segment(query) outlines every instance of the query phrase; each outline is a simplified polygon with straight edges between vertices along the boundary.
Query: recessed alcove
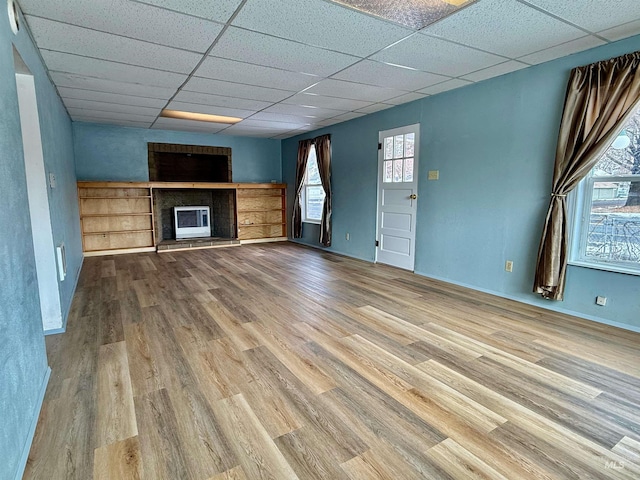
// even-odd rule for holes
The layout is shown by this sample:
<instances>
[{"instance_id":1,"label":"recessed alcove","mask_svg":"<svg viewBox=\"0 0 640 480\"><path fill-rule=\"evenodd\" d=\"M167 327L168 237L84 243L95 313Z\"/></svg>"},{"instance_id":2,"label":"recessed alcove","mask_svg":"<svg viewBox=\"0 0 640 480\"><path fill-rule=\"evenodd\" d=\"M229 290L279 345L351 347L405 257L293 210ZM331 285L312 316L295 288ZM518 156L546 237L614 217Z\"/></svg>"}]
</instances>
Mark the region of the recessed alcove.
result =
<instances>
[{"instance_id":1,"label":"recessed alcove","mask_svg":"<svg viewBox=\"0 0 640 480\"><path fill-rule=\"evenodd\" d=\"M149 180L153 182L231 183L232 177L231 148L225 147L156 143L148 143ZM206 240L237 240L235 189L196 189L156 188L153 193L156 241L159 246L166 245L183 244L184 240L176 240L173 211L173 207L182 206L209 206L211 214L211 235Z\"/></svg>"},{"instance_id":2,"label":"recessed alcove","mask_svg":"<svg viewBox=\"0 0 640 480\"><path fill-rule=\"evenodd\" d=\"M194 189L154 188L153 193L154 207L156 226L155 224L156 238L158 243L175 240L175 228L173 218L173 207L180 206L209 206L211 214L211 237L218 239L237 239L236 233L235 190L231 189Z\"/></svg>"},{"instance_id":3,"label":"recessed alcove","mask_svg":"<svg viewBox=\"0 0 640 480\"><path fill-rule=\"evenodd\" d=\"M231 148L223 147L158 143L148 143L149 181L172 182L197 182L224 183L232 181L232 161Z\"/></svg>"}]
</instances>

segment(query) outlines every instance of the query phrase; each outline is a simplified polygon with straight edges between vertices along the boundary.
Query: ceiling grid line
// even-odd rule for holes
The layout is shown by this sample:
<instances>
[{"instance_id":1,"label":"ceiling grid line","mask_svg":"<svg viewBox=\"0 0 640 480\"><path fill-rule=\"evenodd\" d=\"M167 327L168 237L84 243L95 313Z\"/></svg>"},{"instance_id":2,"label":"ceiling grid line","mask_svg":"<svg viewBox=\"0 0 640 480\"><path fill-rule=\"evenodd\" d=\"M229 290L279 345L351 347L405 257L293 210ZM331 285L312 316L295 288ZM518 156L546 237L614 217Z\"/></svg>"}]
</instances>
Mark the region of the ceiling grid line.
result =
<instances>
[{"instance_id":1,"label":"ceiling grid line","mask_svg":"<svg viewBox=\"0 0 640 480\"><path fill-rule=\"evenodd\" d=\"M344 4L353 0L278 0L218 0L214 3L167 0L18 0L47 72L72 120L157 128L275 138L291 136L502 75L640 33L640 1L618 0L614 3L577 0L567 3L550 0L472 0L455 9L448 0L428 0L442 18L429 14L415 17L429 20L425 28L410 27L383 1L379 16ZM233 125L169 119L159 115L164 108L239 117L243 120Z\"/></svg>"}]
</instances>

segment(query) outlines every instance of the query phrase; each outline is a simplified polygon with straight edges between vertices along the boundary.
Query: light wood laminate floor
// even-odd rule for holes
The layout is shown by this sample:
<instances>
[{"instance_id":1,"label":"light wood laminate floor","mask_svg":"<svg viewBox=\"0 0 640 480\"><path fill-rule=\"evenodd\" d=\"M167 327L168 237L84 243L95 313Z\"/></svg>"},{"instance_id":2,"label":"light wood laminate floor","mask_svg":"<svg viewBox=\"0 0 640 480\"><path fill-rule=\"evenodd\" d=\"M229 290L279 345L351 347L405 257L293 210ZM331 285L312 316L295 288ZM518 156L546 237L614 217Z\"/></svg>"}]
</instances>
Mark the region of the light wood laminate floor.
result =
<instances>
[{"instance_id":1,"label":"light wood laminate floor","mask_svg":"<svg viewBox=\"0 0 640 480\"><path fill-rule=\"evenodd\" d=\"M640 335L434 281L382 265L375 265L285 243L199 251L86 258L65 334L46 338L52 374L25 474L26 479L301 479L640 479Z\"/></svg>"}]
</instances>

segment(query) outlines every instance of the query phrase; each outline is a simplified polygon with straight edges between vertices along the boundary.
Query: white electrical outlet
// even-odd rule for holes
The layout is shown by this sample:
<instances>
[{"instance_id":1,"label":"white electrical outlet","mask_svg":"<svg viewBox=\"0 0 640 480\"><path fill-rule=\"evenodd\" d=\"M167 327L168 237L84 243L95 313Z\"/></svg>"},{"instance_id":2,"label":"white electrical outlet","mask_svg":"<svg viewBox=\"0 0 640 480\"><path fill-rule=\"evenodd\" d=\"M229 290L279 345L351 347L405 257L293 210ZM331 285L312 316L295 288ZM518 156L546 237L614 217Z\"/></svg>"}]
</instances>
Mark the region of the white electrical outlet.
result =
<instances>
[{"instance_id":1,"label":"white electrical outlet","mask_svg":"<svg viewBox=\"0 0 640 480\"><path fill-rule=\"evenodd\" d=\"M350 233L346 233L346 240L349 241L350 239Z\"/></svg>"},{"instance_id":2,"label":"white electrical outlet","mask_svg":"<svg viewBox=\"0 0 640 480\"><path fill-rule=\"evenodd\" d=\"M608 297L601 296L597 296L596 299L596 304L600 306L606 306L607 298Z\"/></svg>"},{"instance_id":3,"label":"white electrical outlet","mask_svg":"<svg viewBox=\"0 0 640 480\"><path fill-rule=\"evenodd\" d=\"M513 270L513 261L507 260L505 263L505 271L510 272L514 271Z\"/></svg>"}]
</instances>

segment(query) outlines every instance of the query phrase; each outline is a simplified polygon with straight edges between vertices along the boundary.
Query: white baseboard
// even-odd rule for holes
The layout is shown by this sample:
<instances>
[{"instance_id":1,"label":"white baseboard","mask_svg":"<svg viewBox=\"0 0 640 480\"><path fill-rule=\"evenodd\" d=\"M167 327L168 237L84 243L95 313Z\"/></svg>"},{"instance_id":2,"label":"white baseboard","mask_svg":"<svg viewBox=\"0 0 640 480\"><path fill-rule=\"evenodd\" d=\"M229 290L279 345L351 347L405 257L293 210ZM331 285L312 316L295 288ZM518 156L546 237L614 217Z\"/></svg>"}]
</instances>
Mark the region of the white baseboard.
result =
<instances>
[{"instance_id":1,"label":"white baseboard","mask_svg":"<svg viewBox=\"0 0 640 480\"><path fill-rule=\"evenodd\" d=\"M68 304L63 316L62 321L62 327L55 329L49 329L44 331L45 336L62 333L65 333L69 314L70 312L73 301L73 298L78 285L79 279L83 264L85 256L84 255L81 257L81 261L75 275L74 284L71 296L71 300Z\"/></svg>"},{"instance_id":2,"label":"white baseboard","mask_svg":"<svg viewBox=\"0 0 640 480\"><path fill-rule=\"evenodd\" d=\"M640 333L640 327L613 321L603 318L563 308L555 305L550 302L548 305L541 305L524 297L516 296L471 285L449 279L420 272L414 271L415 274L421 276L482 292L544 309L577 317L603 324L631 331ZM290 238L289 241L295 243L313 248L320 249L331 253L361 260L371 263L376 263L371 260L344 253L327 250L318 246Z\"/></svg>"},{"instance_id":3,"label":"white baseboard","mask_svg":"<svg viewBox=\"0 0 640 480\"><path fill-rule=\"evenodd\" d=\"M21 480L25 470L30 450L32 444L40 413L44 400L45 394L51 373L51 369L48 365L43 379L34 412L33 412L30 426L26 441L23 447L22 453L15 476L14 475L15 480Z\"/></svg>"},{"instance_id":4,"label":"white baseboard","mask_svg":"<svg viewBox=\"0 0 640 480\"><path fill-rule=\"evenodd\" d=\"M586 314L556 306L554 301L549 301L549 305L541 305L526 298L508 294L467 284L436 276L417 272L413 272L418 275L459 286L515 301L548 310L569 315L599 323L631 331L640 333L640 327L613 321L603 318Z\"/></svg>"},{"instance_id":5,"label":"white baseboard","mask_svg":"<svg viewBox=\"0 0 640 480\"><path fill-rule=\"evenodd\" d=\"M376 263L369 258L361 257L356 255L344 253L332 250L328 250L327 247L322 246L317 244L313 244L301 241L299 239L289 238L288 240L289 242L305 246L319 250L337 255L364 261L370 263Z\"/></svg>"}]
</instances>

